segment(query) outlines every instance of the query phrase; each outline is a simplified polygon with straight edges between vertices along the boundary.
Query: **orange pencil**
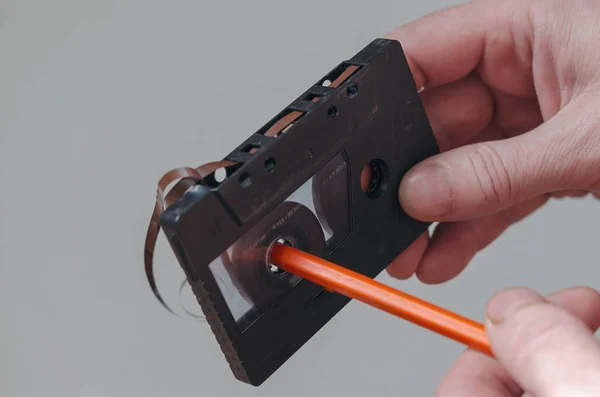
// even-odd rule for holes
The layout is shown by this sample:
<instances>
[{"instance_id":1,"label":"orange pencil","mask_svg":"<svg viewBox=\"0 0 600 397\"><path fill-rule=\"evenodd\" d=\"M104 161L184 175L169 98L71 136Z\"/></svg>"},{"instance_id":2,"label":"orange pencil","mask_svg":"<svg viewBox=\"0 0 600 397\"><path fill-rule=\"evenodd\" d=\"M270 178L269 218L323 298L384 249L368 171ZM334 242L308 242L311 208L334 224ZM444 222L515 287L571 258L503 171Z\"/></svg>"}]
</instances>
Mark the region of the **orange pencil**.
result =
<instances>
[{"instance_id":1,"label":"orange pencil","mask_svg":"<svg viewBox=\"0 0 600 397\"><path fill-rule=\"evenodd\" d=\"M329 290L360 301L433 331L488 355L493 356L485 330L483 325L405 293L399 291L365 276L304 252L282 244L278 244L272 249L270 258L273 265L320 285Z\"/></svg>"}]
</instances>

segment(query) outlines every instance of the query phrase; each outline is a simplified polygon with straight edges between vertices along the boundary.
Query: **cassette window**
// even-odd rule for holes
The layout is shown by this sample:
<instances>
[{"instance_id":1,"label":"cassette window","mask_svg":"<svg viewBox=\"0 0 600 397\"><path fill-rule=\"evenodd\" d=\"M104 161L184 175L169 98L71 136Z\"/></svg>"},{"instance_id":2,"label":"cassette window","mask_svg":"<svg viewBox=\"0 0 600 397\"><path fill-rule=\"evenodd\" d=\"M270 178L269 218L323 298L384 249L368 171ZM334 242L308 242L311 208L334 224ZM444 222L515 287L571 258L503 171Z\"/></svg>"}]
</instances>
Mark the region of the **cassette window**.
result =
<instances>
[{"instance_id":1,"label":"cassette window","mask_svg":"<svg viewBox=\"0 0 600 397\"><path fill-rule=\"evenodd\" d=\"M232 314L242 332L267 310L300 282L301 278L279 270L268 263L269 251L273 244L280 241L307 252L321 256L332 250L349 235L351 222L351 211L349 198L349 181L348 164L343 153L339 153L312 177L286 199L261 221L211 263L209 267Z\"/></svg>"}]
</instances>

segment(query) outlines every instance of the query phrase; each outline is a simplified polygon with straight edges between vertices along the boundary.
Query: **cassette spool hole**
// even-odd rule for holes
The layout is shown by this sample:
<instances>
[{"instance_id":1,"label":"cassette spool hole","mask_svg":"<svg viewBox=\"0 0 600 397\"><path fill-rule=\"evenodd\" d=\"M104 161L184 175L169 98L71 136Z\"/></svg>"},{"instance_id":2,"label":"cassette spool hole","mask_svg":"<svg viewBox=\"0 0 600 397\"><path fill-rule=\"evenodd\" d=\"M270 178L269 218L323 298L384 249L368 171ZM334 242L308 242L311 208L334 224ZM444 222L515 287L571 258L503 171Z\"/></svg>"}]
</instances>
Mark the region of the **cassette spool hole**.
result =
<instances>
[{"instance_id":1,"label":"cassette spool hole","mask_svg":"<svg viewBox=\"0 0 600 397\"><path fill-rule=\"evenodd\" d=\"M389 170L387 165L383 160L375 159L369 162L363 169L361 175L361 188L366 195L371 198L376 198L382 196L387 189L387 184L389 177Z\"/></svg>"},{"instance_id":2,"label":"cassette spool hole","mask_svg":"<svg viewBox=\"0 0 600 397\"><path fill-rule=\"evenodd\" d=\"M281 276L287 273L286 271L276 266L270 262L270 256L271 250L275 244L279 244L286 245L290 247L294 247L294 246L288 239L281 237L280 237L273 242L267 251L267 265L269 272L275 275Z\"/></svg>"}]
</instances>

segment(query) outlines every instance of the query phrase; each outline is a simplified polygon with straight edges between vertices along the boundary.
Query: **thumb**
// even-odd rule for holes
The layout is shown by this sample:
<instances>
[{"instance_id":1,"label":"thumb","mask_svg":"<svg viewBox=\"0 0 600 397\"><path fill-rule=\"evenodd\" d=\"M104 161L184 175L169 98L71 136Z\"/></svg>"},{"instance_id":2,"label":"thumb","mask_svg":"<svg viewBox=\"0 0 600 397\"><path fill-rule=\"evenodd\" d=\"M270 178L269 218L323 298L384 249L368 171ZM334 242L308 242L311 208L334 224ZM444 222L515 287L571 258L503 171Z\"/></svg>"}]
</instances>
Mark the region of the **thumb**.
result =
<instances>
[{"instance_id":1,"label":"thumb","mask_svg":"<svg viewBox=\"0 0 600 397\"><path fill-rule=\"evenodd\" d=\"M580 319L562 308L547 301L539 295L529 289L514 289L500 293L493 298L488 306L486 326L495 356L518 384L527 392L538 397L600 396L600 346L589 327ZM599 298L596 293L593 300L581 303L600 305Z\"/></svg>"},{"instance_id":2,"label":"thumb","mask_svg":"<svg viewBox=\"0 0 600 397\"><path fill-rule=\"evenodd\" d=\"M417 165L404 176L399 191L399 199L406 212L415 218L428 221L457 221L483 216L520 203L537 196L558 190L575 189L587 190L600 181L600 135L597 131L599 117L592 111L589 100L583 105L573 102L551 119L528 133L509 139L479 143L461 147L430 158Z\"/></svg>"}]
</instances>

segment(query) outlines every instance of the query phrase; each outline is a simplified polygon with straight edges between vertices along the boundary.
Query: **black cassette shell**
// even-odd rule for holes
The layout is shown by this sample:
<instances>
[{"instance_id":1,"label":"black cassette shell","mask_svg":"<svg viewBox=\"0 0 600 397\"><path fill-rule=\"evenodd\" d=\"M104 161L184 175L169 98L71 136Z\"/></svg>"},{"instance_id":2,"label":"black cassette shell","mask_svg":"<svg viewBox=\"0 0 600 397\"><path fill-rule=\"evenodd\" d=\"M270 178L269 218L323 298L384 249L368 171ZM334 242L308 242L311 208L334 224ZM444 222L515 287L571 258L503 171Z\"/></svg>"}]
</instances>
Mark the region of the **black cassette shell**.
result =
<instances>
[{"instance_id":1,"label":"black cassette shell","mask_svg":"<svg viewBox=\"0 0 600 397\"><path fill-rule=\"evenodd\" d=\"M347 234L325 251L324 258L370 277L375 277L419 236L427 231L429 224L413 219L404 212L398 202L397 189L405 173L416 164L439 152L436 142L400 43L392 40L377 39L347 61L343 62L321 79L224 158L240 165L226 180L216 187L196 185L161 215L161 224L233 372L238 379L258 386L266 380L348 303L349 299L341 295L327 292L321 287L305 280L299 282L248 326L241 326L231 312L210 268L210 264L265 218L334 159L343 156L348 173L347 197L338 198L348 203L350 227ZM366 195L361 188L361 170L374 159L387 170L376 194ZM290 112L301 112L301 116L285 132L275 137L264 135L265 130ZM329 87L325 83L350 66L356 70L338 87ZM330 220L342 219L321 207L322 213ZM335 194L325 201L336 201ZM248 147L259 148L249 152Z\"/></svg>"}]
</instances>

